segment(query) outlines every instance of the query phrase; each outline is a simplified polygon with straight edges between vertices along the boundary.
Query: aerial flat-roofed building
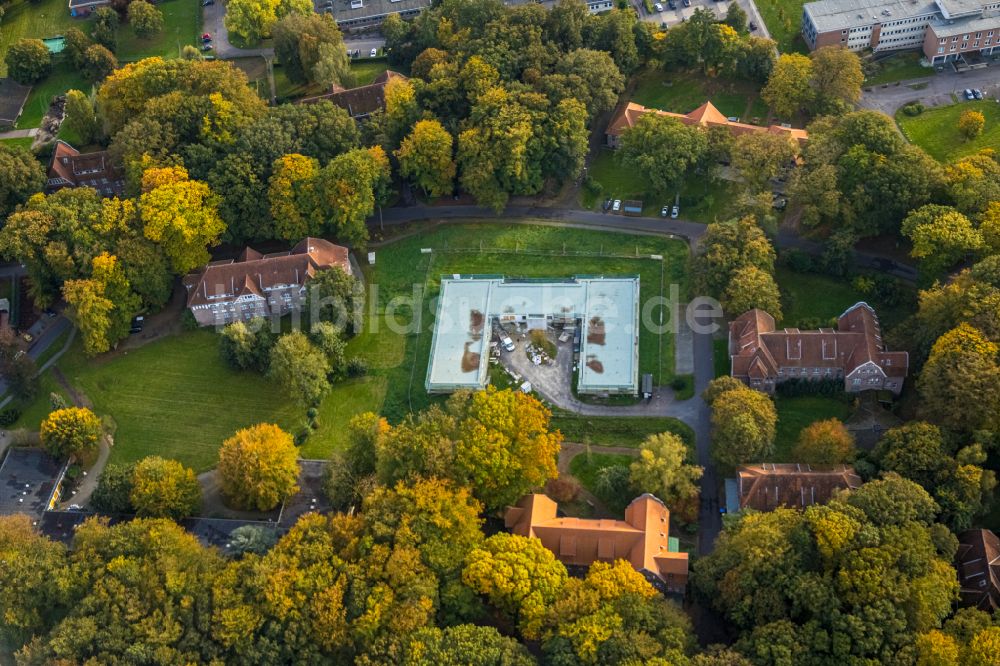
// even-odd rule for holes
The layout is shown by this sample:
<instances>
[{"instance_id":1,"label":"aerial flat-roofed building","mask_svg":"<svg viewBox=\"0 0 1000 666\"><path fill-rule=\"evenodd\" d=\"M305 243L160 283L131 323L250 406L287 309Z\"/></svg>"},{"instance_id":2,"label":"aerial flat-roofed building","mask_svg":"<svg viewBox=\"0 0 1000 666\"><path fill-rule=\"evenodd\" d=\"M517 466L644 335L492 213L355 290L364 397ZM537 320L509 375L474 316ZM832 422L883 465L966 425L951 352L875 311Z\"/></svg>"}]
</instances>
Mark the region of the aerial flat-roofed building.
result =
<instances>
[{"instance_id":1,"label":"aerial flat-roofed building","mask_svg":"<svg viewBox=\"0 0 1000 666\"><path fill-rule=\"evenodd\" d=\"M513 534L536 538L562 562L567 565L588 566L596 561L611 562L620 559L628 561L636 570L650 574L663 583L669 592L684 593L688 576L688 553L679 552L676 542L669 537L669 511L661 500L648 493L636 498L625 509L625 520L558 517L558 505L544 494L533 494L523 497L516 506L508 507L504 514L505 525Z\"/></svg>"},{"instance_id":2,"label":"aerial flat-roofed building","mask_svg":"<svg viewBox=\"0 0 1000 666\"><path fill-rule=\"evenodd\" d=\"M0 466L0 515L9 515L23 513L37 519L58 500L59 487L67 465L56 460L46 452L38 448L9 448Z\"/></svg>"},{"instance_id":3,"label":"aerial flat-roofed building","mask_svg":"<svg viewBox=\"0 0 1000 666\"><path fill-rule=\"evenodd\" d=\"M316 4L316 11L330 14L341 29L346 30L365 28L379 25L391 14L398 13L402 19L411 19L415 17L422 11L431 7L431 0L319 0Z\"/></svg>"},{"instance_id":4,"label":"aerial flat-roofed building","mask_svg":"<svg viewBox=\"0 0 1000 666\"><path fill-rule=\"evenodd\" d=\"M727 488L727 508L734 511L750 508L761 511L769 511L780 507L803 508L828 502L836 490L853 490L862 486L862 481L851 466L839 465L822 468L815 468L806 464L761 463L763 464L742 466L737 469L736 482L736 497L728 496L733 487Z\"/></svg>"},{"instance_id":5,"label":"aerial flat-roofed building","mask_svg":"<svg viewBox=\"0 0 1000 666\"><path fill-rule=\"evenodd\" d=\"M856 51L872 49L875 53L919 48L930 63L936 65L959 60L974 64L980 57L999 53L1000 21L1000 2L976 0L819 0L803 5L802 32L805 41L811 49L837 45Z\"/></svg>"},{"instance_id":6,"label":"aerial flat-roofed building","mask_svg":"<svg viewBox=\"0 0 1000 666\"><path fill-rule=\"evenodd\" d=\"M425 385L428 391L438 393L486 387L488 377L488 351L494 325L523 324L528 330L544 329L550 324L578 324L582 327L578 389L582 393L608 393L636 395L638 391L639 277L577 277L561 280L518 280L495 276L454 276L442 279L431 346L431 353Z\"/></svg>"}]
</instances>

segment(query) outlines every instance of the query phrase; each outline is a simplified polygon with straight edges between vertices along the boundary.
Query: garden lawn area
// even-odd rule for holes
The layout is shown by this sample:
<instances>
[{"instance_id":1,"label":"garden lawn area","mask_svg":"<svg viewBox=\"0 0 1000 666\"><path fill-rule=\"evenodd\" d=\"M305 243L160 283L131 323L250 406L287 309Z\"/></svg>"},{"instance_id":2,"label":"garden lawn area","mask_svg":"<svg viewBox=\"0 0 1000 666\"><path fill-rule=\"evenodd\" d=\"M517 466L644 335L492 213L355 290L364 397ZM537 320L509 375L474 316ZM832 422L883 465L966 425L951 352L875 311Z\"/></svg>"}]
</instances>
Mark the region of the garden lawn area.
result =
<instances>
[{"instance_id":1,"label":"garden lawn area","mask_svg":"<svg viewBox=\"0 0 1000 666\"><path fill-rule=\"evenodd\" d=\"M27 0L15 0L5 5L5 12L0 23L0 76L6 76L5 57L9 46L21 38L35 38L42 39L63 34L69 27L78 27L86 33L90 31L90 21L72 18L69 14L66 0L38 0L34 2Z\"/></svg>"},{"instance_id":2,"label":"garden lawn area","mask_svg":"<svg viewBox=\"0 0 1000 666\"><path fill-rule=\"evenodd\" d=\"M302 420L301 412L269 381L256 373L234 371L225 366L219 357L217 336L210 330L198 330L167 338L111 358L92 360L85 358L78 342L57 364L71 383L91 400L97 413L112 420L115 430L111 462L130 462L152 454L178 460L200 472L214 467L220 443L238 429L262 422L274 422L290 430Z\"/></svg>"},{"instance_id":3,"label":"garden lawn area","mask_svg":"<svg viewBox=\"0 0 1000 666\"><path fill-rule=\"evenodd\" d=\"M71 404L71 400L64 390L60 387L53 377L50 370L39 377L39 389L35 399L28 403L14 403L13 406L21 410L21 416L11 427L11 429L24 429L30 431L38 431L41 423L52 410L50 396L53 392L61 395L67 404Z\"/></svg>"},{"instance_id":4,"label":"garden lawn area","mask_svg":"<svg viewBox=\"0 0 1000 666\"><path fill-rule=\"evenodd\" d=\"M580 416L569 413L559 412L552 417L551 428L558 428L562 433L566 441L577 442L587 441L593 445L638 447L650 435L666 432L672 432L679 435L691 446L694 441L694 434L691 428L679 420L669 417L604 417Z\"/></svg>"},{"instance_id":5,"label":"garden lawn area","mask_svg":"<svg viewBox=\"0 0 1000 666\"><path fill-rule=\"evenodd\" d=\"M86 93L91 92L91 85L82 76L66 62L60 62L54 65L52 72L46 79L33 86L21 115L16 124L16 128L27 129L39 126L42 119L49 107L53 98L66 92L71 89L78 89Z\"/></svg>"},{"instance_id":6,"label":"garden lawn area","mask_svg":"<svg viewBox=\"0 0 1000 666\"><path fill-rule=\"evenodd\" d=\"M784 267L777 267L775 276L781 291L783 318L778 324L779 327L794 327L801 321L807 319L820 319L826 327L830 321L835 319L849 307L866 298L855 289L847 278L836 279L818 274L796 272Z\"/></svg>"},{"instance_id":7,"label":"garden lawn area","mask_svg":"<svg viewBox=\"0 0 1000 666\"><path fill-rule=\"evenodd\" d=\"M167 58L175 58L180 56L180 50L187 45L201 46L201 8L198 0L162 0L155 5L164 15L164 27L160 32L146 39L138 38L129 24L123 23L118 32L118 42L117 55L120 61L133 61L154 56L161 56Z\"/></svg>"},{"instance_id":8,"label":"garden lawn area","mask_svg":"<svg viewBox=\"0 0 1000 666\"><path fill-rule=\"evenodd\" d=\"M371 84L377 76L389 69L388 59L383 57L381 58L364 58L354 59L351 61L350 72L354 77L354 86L361 86Z\"/></svg>"},{"instance_id":9,"label":"garden lawn area","mask_svg":"<svg viewBox=\"0 0 1000 666\"><path fill-rule=\"evenodd\" d=\"M986 148L1000 151L1000 104L991 100L981 100L956 103L948 106L929 108L915 118L904 114L901 110L896 112L896 119L904 135L911 142L921 147L936 159L942 162L949 162ZM985 128L981 135L971 140L967 140L958 129L959 118L966 110L977 110L985 115Z\"/></svg>"},{"instance_id":10,"label":"garden lawn area","mask_svg":"<svg viewBox=\"0 0 1000 666\"><path fill-rule=\"evenodd\" d=\"M34 140L32 137L27 137L23 138L5 139L0 139L0 142L10 147L20 147L26 149L30 149Z\"/></svg>"},{"instance_id":11,"label":"garden lawn area","mask_svg":"<svg viewBox=\"0 0 1000 666\"><path fill-rule=\"evenodd\" d=\"M803 7L805 0L758 0L756 5L773 39L777 42L778 50L782 53L796 52L806 54L808 53L808 49L800 34Z\"/></svg>"},{"instance_id":12,"label":"garden lawn area","mask_svg":"<svg viewBox=\"0 0 1000 666\"><path fill-rule=\"evenodd\" d=\"M748 109L760 110L757 104L764 104L758 99L759 87L750 82L706 77L697 71L667 72L660 68L648 68L637 76L637 84L631 100L641 105L666 111L687 114L710 100L724 115L749 118ZM760 116L766 115L766 106L764 112L753 114Z\"/></svg>"},{"instance_id":13,"label":"garden lawn area","mask_svg":"<svg viewBox=\"0 0 1000 666\"><path fill-rule=\"evenodd\" d=\"M870 77L865 79L864 86L874 86L892 83L900 81L934 76L936 72L933 67L924 67L920 65L921 56L920 52L900 52L877 62L877 71Z\"/></svg>"},{"instance_id":14,"label":"garden lawn area","mask_svg":"<svg viewBox=\"0 0 1000 666\"><path fill-rule=\"evenodd\" d=\"M604 468L616 466L628 467L635 458L627 455L616 454L588 453L584 452L574 457L570 462L570 472L580 483L584 488L592 493L602 501L612 511L621 512L633 497L615 497L597 490L597 481L599 472Z\"/></svg>"},{"instance_id":15,"label":"garden lawn area","mask_svg":"<svg viewBox=\"0 0 1000 666\"><path fill-rule=\"evenodd\" d=\"M279 101L318 95L326 92L322 87L312 84L299 84L291 82L280 63L276 63L274 67L276 94ZM353 87L371 84L377 76L388 69L387 59L383 58L372 59L364 58L351 60L350 73L354 76ZM259 85L264 97L269 94L269 90L265 74Z\"/></svg>"},{"instance_id":16,"label":"garden lawn area","mask_svg":"<svg viewBox=\"0 0 1000 666\"><path fill-rule=\"evenodd\" d=\"M588 173L592 181L600 185L600 194L591 194L583 190L582 207L592 209L601 205L604 199L637 199L643 201L643 216L659 216L663 205L673 206L677 192L658 193L654 191L645 174L621 165L616 158L616 151L603 147L591 160ZM736 195L736 184L722 180L710 180L696 174L691 174L680 184L680 217L686 220L709 223L722 219L728 219L731 215L733 201Z\"/></svg>"},{"instance_id":17,"label":"garden lawn area","mask_svg":"<svg viewBox=\"0 0 1000 666\"><path fill-rule=\"evenodd\" d=\"M802 396L788 397L776 396L774 400L778 415L777 433L775 443L775 453L771 462L797 462L791 459L791 452L802 429L815 421L832 418L837 418L843 421L849 417L852 411L851 407L846 400L827 396Z\"/></svg>"}]
</instances>

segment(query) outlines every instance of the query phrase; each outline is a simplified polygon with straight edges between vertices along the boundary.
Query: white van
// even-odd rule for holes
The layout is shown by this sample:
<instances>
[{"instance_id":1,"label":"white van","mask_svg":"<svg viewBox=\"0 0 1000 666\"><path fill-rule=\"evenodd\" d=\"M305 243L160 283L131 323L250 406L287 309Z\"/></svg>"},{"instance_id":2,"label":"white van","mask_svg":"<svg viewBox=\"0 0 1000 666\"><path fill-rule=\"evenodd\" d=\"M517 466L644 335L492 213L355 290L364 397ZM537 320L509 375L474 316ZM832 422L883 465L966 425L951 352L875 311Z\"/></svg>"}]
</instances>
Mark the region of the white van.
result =
<instances>
[{"instance_id":1,"label":"white van","mask_svg":"<svg viewBox=\"0 0 1000 666\"><path fill-rule=\"evenodd\" d=\"M513 352L515 349L514 343L512 342L511 338L504 333L500 333L500 342L504 350L508 352Z\"/></svg>"}]
</instances>

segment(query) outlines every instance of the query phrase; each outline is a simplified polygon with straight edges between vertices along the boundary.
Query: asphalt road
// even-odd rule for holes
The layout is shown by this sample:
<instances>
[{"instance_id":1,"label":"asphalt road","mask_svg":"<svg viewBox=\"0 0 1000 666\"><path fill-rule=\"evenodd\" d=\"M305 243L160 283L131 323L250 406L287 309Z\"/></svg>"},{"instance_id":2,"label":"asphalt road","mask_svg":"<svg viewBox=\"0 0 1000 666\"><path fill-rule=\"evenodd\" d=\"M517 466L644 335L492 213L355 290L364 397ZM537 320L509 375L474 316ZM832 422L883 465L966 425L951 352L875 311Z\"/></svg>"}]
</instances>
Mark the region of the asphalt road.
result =
<instances>
[{"instance_id":1,"label":"asphalt road","mask_svg":"<svg viewBox=\"0 0 1000 666\"><path fill-rule=\"evenodd\" d=\"M923 78L873 88L870 92L864 92L859 103L860 108L876 110L891 116L903 105L912 101L918 101L927 106L937 106L953 104L953 95L962 100L962 91L967 88L979 88L989 96L1000 97L1000 75L996 70L999 65L995 64L988 68L961 73L946 71ZM912 85L925 86L917 90L911 88Z\"/></svg>"}]
</instances>

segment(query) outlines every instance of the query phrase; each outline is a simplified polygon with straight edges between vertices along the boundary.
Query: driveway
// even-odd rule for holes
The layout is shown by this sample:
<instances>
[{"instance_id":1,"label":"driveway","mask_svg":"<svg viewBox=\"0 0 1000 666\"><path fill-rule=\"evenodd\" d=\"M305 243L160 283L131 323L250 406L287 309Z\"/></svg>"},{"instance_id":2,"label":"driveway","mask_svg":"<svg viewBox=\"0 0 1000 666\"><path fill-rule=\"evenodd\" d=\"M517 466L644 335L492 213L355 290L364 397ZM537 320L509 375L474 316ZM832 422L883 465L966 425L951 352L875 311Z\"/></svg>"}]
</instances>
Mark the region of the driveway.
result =
<instances>
[{"instance_id":1,"label":"driveway","mask_svg":"<svg viewBox=\"0 0 1000 666\"><path fill-rule=\"evenodd\" d=\"M949 70L924 78L874 88L869 92L864 92L859 103L859 107L880 111L892 117L898 108L911 101L918 101L927 106L937 106L953 104L952 94L963 100L962 91L967 88L979 88L989 96L1000 97L1000 63L982 69L959 73ZM924 86L916 90L910 87L914 85Z\"/></svg>"},{"instance_id":2,"label":"driveway","mask_svg":"<svg viewBox=\"0 0 1000 666\"><path fill-rule=\"evenodd\" d=\"M274 54L273 48L242 49L232 45L229 39L229 35L224 23L225 11L225 4L220 0L216 0L215 4L207 6L202 8L203 16L203 31L211 34L213 38L214 54L218 59L229 59L257 56L271 58Z\"/></svg>"}]
</instances>

